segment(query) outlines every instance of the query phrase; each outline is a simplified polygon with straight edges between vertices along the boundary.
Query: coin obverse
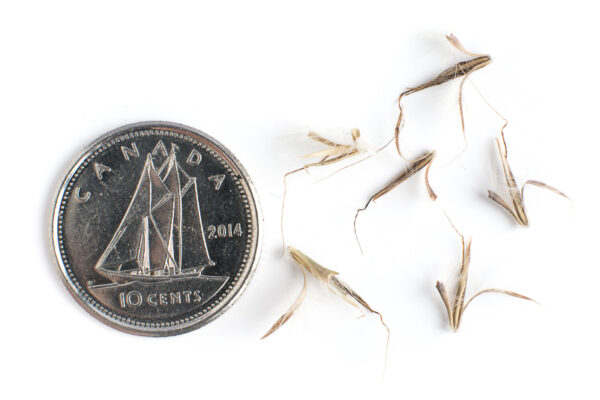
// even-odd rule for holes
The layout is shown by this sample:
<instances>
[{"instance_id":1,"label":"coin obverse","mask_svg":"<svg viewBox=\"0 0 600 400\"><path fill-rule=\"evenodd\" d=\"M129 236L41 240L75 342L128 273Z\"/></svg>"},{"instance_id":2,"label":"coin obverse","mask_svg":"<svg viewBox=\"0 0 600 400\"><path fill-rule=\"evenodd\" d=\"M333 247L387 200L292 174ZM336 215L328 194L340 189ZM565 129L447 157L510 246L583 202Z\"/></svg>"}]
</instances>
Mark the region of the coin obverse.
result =
<instances>
[{"instance_id":1,"label":"coin obverse","mask_svg":"<svg viewBox=\"0 0 600 400\"><path fill-rule=\"evenodd\" d=\"M85 309L100 320L118 329L135 334L155 336L175 335L199 328L222 314L243 292L258 261L260 241L260 215L257 198L247 173L231 153L211 137L197 130L177 124L161 122L143 122L118 128L102 137L84 152L69 171L59 190L52 219L52 237L59 268L70 292Z\"/></svg>"}]
</instances>

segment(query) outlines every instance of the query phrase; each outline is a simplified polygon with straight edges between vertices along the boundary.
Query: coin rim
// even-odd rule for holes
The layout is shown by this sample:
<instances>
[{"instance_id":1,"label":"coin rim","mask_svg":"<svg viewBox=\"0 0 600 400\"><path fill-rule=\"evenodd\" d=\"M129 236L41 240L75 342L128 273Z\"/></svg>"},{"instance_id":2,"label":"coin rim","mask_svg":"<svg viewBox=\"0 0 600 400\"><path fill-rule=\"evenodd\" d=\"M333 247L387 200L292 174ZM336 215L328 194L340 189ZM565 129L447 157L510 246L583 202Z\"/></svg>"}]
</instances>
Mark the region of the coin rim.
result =
<instances>
[{"instance_id":1,"label":"coin rim","mask_svg":"<svg viewBox=\"0 0 600 400\"><path fill-rule=\"evenodd\" d=\"M63 283L76 301L89 313L97 319L106 324L121 331L137 335L157 337L179 335L199 328L211 322L228 310L239 298L247 288L255 272L262 253L262 230L263 216L256 190L250 176L237 158L220 142L204 132L186 125L167 121L143 121L117 127L101 136L77 155L71 163L59 186L51 217L51 236L56 264L59 270ZM222 306L216 311L210 314L205 318L199 318L173 326L158 327L136 326L118 320L92 306L85 300L68 275L60 250L58 236L58 219L62 200L68 185L76 171L94 149L108 138L114 135L126 134L128 130L132 131L141 128L151 128L160 127L168 130L169 128L183 130L190 134L209 141L229 158L247 184L249 193L255 206L256 221L253 221L253 226L256 232L256 242L253 261L247 262L248 268L247 276L230 298L221 302Z\"/></svg>"}]
</instances>

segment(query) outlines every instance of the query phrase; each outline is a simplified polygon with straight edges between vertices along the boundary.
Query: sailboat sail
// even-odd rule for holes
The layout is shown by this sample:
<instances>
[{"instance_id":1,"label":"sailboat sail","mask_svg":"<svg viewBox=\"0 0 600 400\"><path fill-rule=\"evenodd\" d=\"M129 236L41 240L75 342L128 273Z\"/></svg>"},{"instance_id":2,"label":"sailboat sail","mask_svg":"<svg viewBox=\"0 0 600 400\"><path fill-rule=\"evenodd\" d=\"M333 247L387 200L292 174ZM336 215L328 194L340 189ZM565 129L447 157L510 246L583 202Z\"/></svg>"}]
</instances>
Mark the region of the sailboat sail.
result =
<instances>
[{"instance_id":1,"label":"sailboat sail","mask_svg":"<svg viewBox=\"0 0 600 400\"><path fill-rule=\"evenodd\" d=\"M95 267L98 272L114 281L145 280L160 280L190 274L199 275L205 266L214 265L208 253L201 218L196 180L188 175L177 162L175 152L171 151L170 155L158 171L154 167L151 155L149 154L132 199L119 226Z\"/></svg>"}]
</instances>

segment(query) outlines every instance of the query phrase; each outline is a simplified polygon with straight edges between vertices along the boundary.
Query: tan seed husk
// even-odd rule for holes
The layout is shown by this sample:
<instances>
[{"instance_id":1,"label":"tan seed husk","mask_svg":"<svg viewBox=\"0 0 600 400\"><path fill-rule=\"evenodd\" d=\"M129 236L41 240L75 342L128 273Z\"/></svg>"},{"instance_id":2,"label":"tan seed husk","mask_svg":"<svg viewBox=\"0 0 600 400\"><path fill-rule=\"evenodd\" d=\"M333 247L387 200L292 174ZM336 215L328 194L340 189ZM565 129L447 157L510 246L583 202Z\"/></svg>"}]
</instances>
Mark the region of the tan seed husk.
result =
<instances>
[{"instance_id":1,"label":"tan seed husk","mask_svg":"<svg viewBox=\"0 0 600 400\"><path fill-rule=\"evenodd\" d=\"M432 201L436 201L437 196L431 187L428 176L430 167L435 157L436 152L434 151L425 154L414 161L393 180L380 190L370 197L366 204L361 208L357 209L354 219L354 234L362 255L362 247L358 238L356 224L359 213L366 210L370 204L388 193L396 187L411 177L423 168L427 167L425 173L425 183L428 194Z\"/></svg>"},{"instance_id":2,"label":"tan seed husk","mask_svg":"<svg viewBox=\"0 0 600 400\"><path fill-rule=\"evenodd\" d=\"M565 198L570 201L572 200L565 194L556 188L539 181L531 180L526 181L520 189L517 184L507 159L507 148L503 130L501 130L502 145L496 137L496 142L502 165L505 179L512 205L512 207L496 193L488 189L488 197L509 212L518 224L522 226L528 226L529 222L524 205L524 189L526 185L533 185L550 191Z\"/></svg>"},{"instance_id":3,"label":"tan seed husk","mask_svg":"<svg viewBox=\"0 0 600 400\"><path fill-rule=\"evenodd\" d=\"M456 292L453 303L450 301L443 283L439 281L436 282L436 288L442 300L447 312L449 326L455 333L459 329L463 314L465 310L472 300L478 296L485 293L499 293L526 300L536 302L535 300L521 294L511 291L493 288L482 290L478 292L465 302L465 299L471 255L471 239L465 243L465 238L454 226L449 219L450 223L460 237L462 249L461 264L456 286Z\"/></svg>"},{"instance_id":4,"label":"tan seed husk","mask_svg":"<svg viewBox=\"0 0 600 400\"><path fill-rule=\"evenodd\" d=\"M306 294L307 286L306 271L323 284L336 295L357 308L362 312L361 307L372 313L376 314L379 318L381 323L386 330L387 334L386 345L386 363L390 336L390 331L381 314L370 306L366 301L344 282L338 278L339 273L324 267L299 250L293 247L287 247L291 257L304 274L304 284L301 292L294 303L273 325L262 338L263 339L270 335L288 321L304 300Z\"/></svg>"},{"instance_id":5,"label":"tan seed husk","mask_svg":"<svg viewBox=\"0 0 600 400\"><path fill-rule=\"evenodd\" d=\"M362 152L357 145L360 138L360 131L356 128L351 131L352 141L351 145L340 144L332 141L314 132L309 132L307 137L328 147L322 150L301 156L301 158L319 158L321 160L306 164L299 168L285 173L283 179L283 191L281 211L280 225L282 241L282 257L285 252L284 217L286 194L287 196L287 178L291 175L301 171L305 171L313 167L317 167L329 165L339 162L354 156Z\"/></svg>"},{"instance_id":6,"label":"tan seed husk","mask_svg":"<svg viewBox=\"0 0 600 400\"><path fill-rule=\"evenodd\" d=\"M402 99L406 96L416 93L431 87L440 85L459 77L463 77L460 83L458 99L463 138L465 134L465 128L462 101L462 95L464 83L470 74L490 64L493 59L488 55L475 54L467 51L453 34L445 36L448 42L461 52L473 58L469 60L460 62L449 68L443 71L434 78L418 86L408 89L399 95L398 100L399 113L394 134L395 143L398 154L404 159L406 159L401 151L399 139L400 130L404 120L404 115L402 105Z\"/></svg>"}]
</instances>

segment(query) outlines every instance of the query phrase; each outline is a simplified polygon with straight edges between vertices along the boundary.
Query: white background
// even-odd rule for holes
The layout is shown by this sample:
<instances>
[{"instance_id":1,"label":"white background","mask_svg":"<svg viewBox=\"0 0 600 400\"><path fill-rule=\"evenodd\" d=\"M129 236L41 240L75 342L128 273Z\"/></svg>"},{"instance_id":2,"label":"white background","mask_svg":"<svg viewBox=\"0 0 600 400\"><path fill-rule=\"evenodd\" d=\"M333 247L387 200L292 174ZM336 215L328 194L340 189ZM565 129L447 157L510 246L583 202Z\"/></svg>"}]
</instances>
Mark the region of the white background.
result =
<instances>
[{"instance_id":1,"label":"white background","mask_svg":"<svg viewBox=\"0 0 600 400\"><path fill-rule=\"evenodd\" d=\"M598 126L598 13L585 2L470 2L163 2L22 2L2 2L0 9L0 123L2 138L2 220L0 388L2 398L306 398L598 398L599 300L597 153L600 137ZM211 134L238 156L254 180L262 204L264 237L263 258L247 291L229 312L202 329L177 337L156 339L123 334L95 320L76 304L61 283L50 246L49 215L59 183L75 155L102 134L118 126L144 120L167 120L189 125ZM397 114L397 94L465 58L445 41L444 34L453 32L470 51L492 54L494 63L472 75L471 81L510 122L506 130L510 163L519 182L534 178L558 187L574 199L574 205L549 192L532 187L525 193L531 227L521 229L501 208L486 198L488 188L506 195L494 142L502 123L479 96L471 83L465 84L464 101L468 150L451 164L463 144L458 116L457 81L406 98L402 143L409 156L434 148L440 156L431 169L431 183L440 197L435 204L427 198L421 173L377 202L359 217L358 228L366 253L361 258L351 228L355 210L406 165L391 149L325 181L314 183L338 167L297 174L290 179L286 223L287 241L335 271L385 317L392 331L387 369L383 378L385 334L375 315L356 320L359 312L313 281L305 303L289 323L264 342L258 339L293 301L301 286L301 273L280 252L279 220L283 173L305 162L297 156L323 148L304 137L310 128L337 140L348 140L350 128L360 127L364 141L374 150L391 138ZM468 307L460 332L450 333L434 282L440 278L450 286L459 266L459 241L442 214L443 209L474 243L468 293L490 287L511 289L534 297L542 306L500 295L483 295Z\"/></svg>"}]
</instances>

